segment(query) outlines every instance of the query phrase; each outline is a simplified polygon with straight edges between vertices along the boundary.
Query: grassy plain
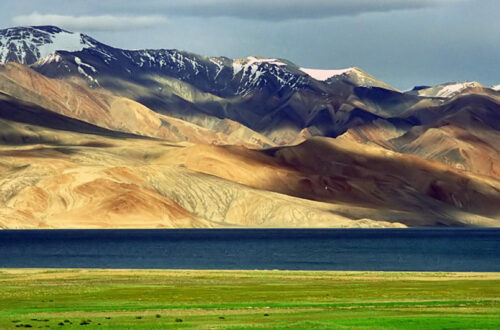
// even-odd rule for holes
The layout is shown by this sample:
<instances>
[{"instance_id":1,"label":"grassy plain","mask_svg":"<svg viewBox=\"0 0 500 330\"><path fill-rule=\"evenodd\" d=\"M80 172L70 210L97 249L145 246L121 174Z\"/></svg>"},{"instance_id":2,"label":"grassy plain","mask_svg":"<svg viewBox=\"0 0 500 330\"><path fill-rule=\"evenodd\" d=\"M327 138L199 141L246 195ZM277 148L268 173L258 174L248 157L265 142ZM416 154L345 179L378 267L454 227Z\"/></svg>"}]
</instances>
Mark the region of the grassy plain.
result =
<instances>
[{"instance_id":1,"label":"grassy plain","mask_svg":"<svg viewBox=\"0 0 500 330\"><path fill-rule=\"evenodd\" d=\"M123 328L154 329L177 328L228 329L289 328L299 329L322 328L357 329L500 329L500 273L405 273L383 272L301 272L266 271L130 270L101 270L73 269L69 270L27 269L0 269L0 328L97 328L108 329Z\"/></svg>"}]
</instances>

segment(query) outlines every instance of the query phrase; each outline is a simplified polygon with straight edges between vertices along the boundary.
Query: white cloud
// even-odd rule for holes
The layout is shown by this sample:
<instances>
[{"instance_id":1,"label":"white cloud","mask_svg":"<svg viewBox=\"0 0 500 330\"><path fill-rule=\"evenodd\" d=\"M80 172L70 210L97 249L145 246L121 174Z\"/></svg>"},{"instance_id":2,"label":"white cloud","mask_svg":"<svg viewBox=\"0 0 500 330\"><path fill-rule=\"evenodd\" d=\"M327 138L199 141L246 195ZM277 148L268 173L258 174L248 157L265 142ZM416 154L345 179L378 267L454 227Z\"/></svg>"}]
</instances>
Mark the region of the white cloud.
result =
<instances>
[{"instance_id":1,"label":"white cloud","mask_svg":"<svg viewBox=\"0 0 500 330\"><path fill-rule=\"evenodd\" d=\"M138 12L145 12L152 11L168 13L168 16L219 17L232 17L255 20L282 20L328 18L328 17L358 15L363 13L384 12L399 10L411 10L469 0L250 0L171 0L167 1L161 0L143 0L139 2L124 2L120 0L107 0L96 6L110 10L119 6L122 10Z\"/></svg>"},{"instance_id":2,"label":"white cloud","mask_svg":"<svg viewBox=\"0 0 500 330\"><path fill-rule=\"evenodd\" d=\"M27 26L42 25L53 25L69 29L75 31L116 31L131 30L143 28L147 28L163 24L167 22L166 17L157 15L139 16L96 15L94 16L75 16L51 14L42 14L35 12L28 15L13 16L12 21L15 25Z\"/></svg>"}]
</instances>

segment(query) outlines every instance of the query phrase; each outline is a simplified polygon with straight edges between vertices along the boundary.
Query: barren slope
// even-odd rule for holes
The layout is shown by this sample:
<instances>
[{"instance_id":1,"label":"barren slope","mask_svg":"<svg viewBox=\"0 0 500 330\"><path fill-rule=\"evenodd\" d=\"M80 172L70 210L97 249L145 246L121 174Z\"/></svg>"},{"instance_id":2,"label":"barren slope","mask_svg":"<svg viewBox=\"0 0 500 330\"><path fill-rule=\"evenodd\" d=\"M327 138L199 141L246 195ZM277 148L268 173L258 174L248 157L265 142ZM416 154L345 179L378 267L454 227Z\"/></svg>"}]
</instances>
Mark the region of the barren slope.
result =
<instances>
[{"instance_id":1,"label":"barren slope","mask_svg":"<svg viewBox=\"0 0 500 330\"><path fill-rule=\"evenodd\" d=\"M0 175L0 228L134 228L251 227L357 227L402 226L401 224L363 219L356 214L352 216L347 215L349 208L307 200L257 189L187 169L183 165L159 164L158 160L176 150L182 150L186 147L158 141L130 139L117 139L95 135L65 132L2 120L2 124L21 135L26 131L36 135L39 140L52 140L57 136L58 145L37 144L9 145L1 146Z\"/></svg>"},{"instance_id":2,"label":"barren slope","mask_svg":"<svg viewBox=\"0 0 500 330\"><path fill-rule=\"evenodd\" d=\"M374 147L346 143L339 140L314 138L298 146L262 151L251 150L241 146L185 145L128 136L116 137L95 132L84 133L40 126L0 118L4 143L0 150L0 199L1 228L72 228L239 227L358 227L444 225L461 226L465 225L498 226L499 185L497 181L474 176L436 163Z\"/></svg>"},{"instance_id":3,"label":"barren slope","mask_svg":"<svg viewBox=\"0 0 500 330\"><path fill-rule=\"evenodd\" d=\"M425 103L414 106L401 115L400 120L378 120L368 124L359 126L351 129L341 136L339 140L353 141L370 145L377 145L387 149L438 161L449 166L485 176L500 178L500 95L487 89L474 89L472 94L458 95L439 105Z\"/></svg>"},{"instance_id":4,"label":"barren slope","mask_svg":"<svg viewBox=\"0 0 500 330\"><path fill-rule=\"evenodd\" d=\"M0 92L16 100L26 103L30 103L61 115L90 123L94 125L115 131L131 133L138 135L166 139L170 141L185 141L211 143L222 143L245 144L251 146L261 145L270 141L250 130L240 133L238 124L226 134L207 129L191 123L154 112L141 104L127 98L113 95L105 90L88 88L80 81L67 81L47 78L40 74L19 64L0 65Z\"/></svg>"}]
</instances>

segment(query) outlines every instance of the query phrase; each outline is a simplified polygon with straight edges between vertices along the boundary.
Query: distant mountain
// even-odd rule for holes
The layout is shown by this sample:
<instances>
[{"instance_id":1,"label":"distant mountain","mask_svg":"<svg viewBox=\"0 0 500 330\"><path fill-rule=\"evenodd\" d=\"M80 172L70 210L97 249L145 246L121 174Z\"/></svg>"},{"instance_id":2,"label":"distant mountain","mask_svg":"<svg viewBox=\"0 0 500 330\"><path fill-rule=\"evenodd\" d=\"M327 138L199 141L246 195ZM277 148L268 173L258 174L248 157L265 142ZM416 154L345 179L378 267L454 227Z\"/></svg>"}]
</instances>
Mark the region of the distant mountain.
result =
<instances>
[{"instance_id":1,"label":"distant mountain","mask_svg":"<svg viewBox=\"0 0 500 330\"><path fill-rule=\"evenodd\" d=\"M323 81L329 84L337 81L341 81L350 83L355 86L364 87L376 87L385 89L389 90L398 91L398 90L379 80L360 69L355 67L351 68L336 70L328 70L314 69L300 68L300 70L306 73L313 78L319 81Z\"/></svg>"},{"instance_id":2,"label":"distant mountain","mask_svg":"<svg viewBox=\"0 0 500 330\"><path fill-rule=\"evenodd\" d=\"M54 54L59 50L71 52L72 51L80 51L87 47L92 47L95 41L89 37L82 34L72 33L54 26L40 26L38 27L19 27L0 30L0 63L15 62L30 65L41 59Z\"/></svg>"},{"instance_id":3,"label":"distant mountain","mask_svg":"<svg viewBox=\"0 0 500 330\"><path fill-rule=\"evenodd\" d=\"M285 227L393 227L416 226L500 226L500 86L487 87L475 82L447 83L434 86L419 86L410 91L401 92L358 68L330 70L304 68L284 59L251 56L243 59L208 57L171 49L145 50L125 50L106 45L88 36L51 26L0 29L0 228L74 228Z\"/></svg>"},{"instance_id":4,"label":"distant mountain","mask_svg":"<svg viewBox=\"0 0 500 330\"><path fill-rule=\"evenodd\" d=\"M91 88L104 88L133 99L156 111L196 123L210 129L216 126L221 119L227 118L238 122L269 137L276 143L289 143L299 138L305 128L308 134L316 135L337 136L354 124L378 118L377 110L372 115L370 107L352 97L354 88L362 89L376 87L399 92L357 68L327 72L327 76L319 70L304 69L286 60L251 57L233 60L224 57L210 58L176 50L123 50L105 45L86 35L74 33L50 26L12 28L0 31L0 60L5 63L14 61L29 65L37 71L49 77L83 79Z\"/></svg>"},{"instance_id":5,"label":"distant mountain","mask_svg":"<svg viewBox=\"0 0 500 330\"><path fill-rule=\"evenodd\" d=\"M449 98L438 104L429 104L423 101L400 114L398 119L410 124L406 126L394 120L380 120L364 125L349 129L340 139L354 140L366 144L376 144L390 150L402 153L411 154L424 158L434 160L455 168L492 178L500 179L500 95L486 88L471 93Z\"/></svg>"},{"instance_id":6,"label":"distant mountain","mask_svg":"<svg viewBox=\"0 0 500 330\"><path fill-rule=\"evenodd\" d=\"M483 88L484 86L477 82L464 82L462 83L448 83L431 87L415 89L407 93L420 96L429 97L443 98L447 98L455 96L465 91L470 88Z\"/></svg>"},{"instance_id":7,"label":"distant mountain","mask_svg":"<svg viewBox=\"0 0 500 330\"><path fill-rule=\"evenodd\" d=\"M32 107L41 110L36 112L40 117L32 117L33 112L27 112L24 116L19 113L5 113L6 109L0 109L0 116L13 119L16 114L16 121L26 122L52 128L50 120L43 120L47 116L61 116L71 122L80 121L103 128L112 132L128 133L137 136L152 138L160 138L175 142L189 142L226 144L233 143L251 146L273 145L266 138L239 124L228 121L220 127L219 131L205 129L196 125L162 114L157 113L134 101L123 97L113 95L102 90L93 90L87 87L63 81L48 78L22 65L11 63L0 67L0 90L9 100L12 109L16 103L21 107L26 109ZM64 126L57 126L60 130L65 130Z\"/></svg>"},{"instance_id":8,"label":"distant mountain","mask_svg":"<svg viewBox=\"0 0 500 330\"><path fill-rule=\"evenodd\" d=\"M0 30L0 63L15 62L30 65L36 63L35 67L51 76L63 76L78 73L92 84L99 85L98 77L110 73L123 75L127 77L134 76L140 73L153 72L171 76L188 82L205 91L225 95L244 95L257 88L270 87L277 90L288 89L294 90L307 87L311 79L328 82L340 80L345 80L357 85L367 87L375 86L391 89L388 85L372 77L358 68L351 68L344 70L315 70L299 68L289 61L254 57L233 60L223 57L210 58L172 49L146 50L125 50L107 46L84 34L70 32L54 26L38 26L34 27L22 27ZM90 65L84 62L76 56L67 57L67 53L78 53L90 59ZM332 73L324 80L321 72Z\"/></svg>"}]
</instances>

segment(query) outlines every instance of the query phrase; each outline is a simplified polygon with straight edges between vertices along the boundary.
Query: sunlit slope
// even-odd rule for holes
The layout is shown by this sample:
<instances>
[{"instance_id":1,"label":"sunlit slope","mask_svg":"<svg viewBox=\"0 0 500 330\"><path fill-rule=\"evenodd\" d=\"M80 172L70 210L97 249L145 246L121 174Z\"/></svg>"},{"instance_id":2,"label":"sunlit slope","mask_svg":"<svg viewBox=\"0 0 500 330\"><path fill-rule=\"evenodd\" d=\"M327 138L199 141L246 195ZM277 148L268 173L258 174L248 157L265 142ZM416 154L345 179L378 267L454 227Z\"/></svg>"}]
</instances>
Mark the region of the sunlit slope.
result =
<instances>
[{"instance_id":1,"label":"sunlit slope","mask_svg":"<svg viewBox=\"0 0 500 330\"><path fill-rule=\"evenodd\" d=\"M349 207L312 201L254 188L221 178L191 170L182 165L162 164L158 160L183 146L148 140L115 139L65 132L57 145L43 145L3 146L0 151L2 155L0 163L0 211L1 217L0 226L4 228L132 228L255 227L366 227L402 226L401 224L363 219L362 215L370 212L361 210L349 217ZM55 135L54 130L38 128L37 135L42 137ZM23 124L24 129L34 129ZM394 223L398 217L393 216Z\"/></svg>"},{"instance_id":2,"label":"sunlit slope","mask_svg":"<svg viewBox=\"0 0 500 330\"><path fill-rule=\"evenodd\" d=\"M370 210L361 209L351 213L350 207L312 201L242 185L235 179L229 180L189 169L175 158L178 150L192 151L184 145L156 139L146 138L109 130L58 114L30 104L24 104L4 95L0 99L0 228L153 228L270 227L369 227L402 226L397 215L390 217L390 222L365 219ZM243 151L253 154L251 150L241 147ZM198 148L212 148L207 145Z\"/></svg>"},{"instance_id":3,"label":"sunlit slope","mask_svg":"<svg viewBox=\"0 0 500 330\"><path fill-rule=\"evenodd\" d=\"M297 146L259 151L233 146L179 144L110 132L77 121L72 131L4 119L0 119L3 144L0 149L0 216L2 228L82 228L277 227L367 227L452 225L498 226L499 182L452 169L442 164L359 144L350 144L333 139L315 138ZM87 132L78 132L83 124Z\"/></svg>"},{"instance_id":4,"label":"sunlit slope","mask_svg":"<svg viewBox=\"0 0 500 330\"><path fill-rule=\"evenodd\" d=\"M474 93L457 96L439 105L428 104L424 103L409 109L400 116L414 125L402 125L400 121L378 120L366 125L361 125L351 129L340 137L341 140L355 141L365 144L382 146L387 149L438 161L451 167L490 177L500 178L500 94L484 89L476 89Z\"/></svg>"},{"instance_id":5,"label":"sunlit slope","mask_svg":"<svg viewBox=\"0 0 500 330\"><path fill-rule=\"evenodd\" d=\"M344 211L351 216L402 222L408 225L496 225L500 210L497 206L500 186L498 181L455 170L436 162L355 143L348 143L326 138L313 138L296 147L288 147L260 152L237 147L193 146L171 151L154 161L159 164L181 164L189 169L213 175L260 189L269 190L302 198L339 205L348 205L353 208Z\"/></svg>"},{"instance_id":6,"label":"sunlit slope","mask_svg":"<svg viewBox=\"0 0 500 330\"><path fill-rule=\"evenodd\" d=\"M152 111L143 105L125 97L116 96L102 89L90 89L78 81L67 81L56 79L50 79L24 66L17 64L0 65L0 92L23 103L32 104L63 116L86 122L100 127L119 132L124 132L149 137L165 139L172 141L183 141L213 143L230 143L252 145L260 145L266 142L265 138L247 129L242 131L237 127L227 130L227 134L218 132L175 118ZM231 123L226 124L231 128Z\"/></svg>"}]
</instances>

